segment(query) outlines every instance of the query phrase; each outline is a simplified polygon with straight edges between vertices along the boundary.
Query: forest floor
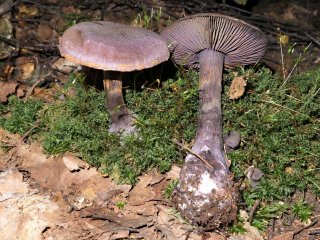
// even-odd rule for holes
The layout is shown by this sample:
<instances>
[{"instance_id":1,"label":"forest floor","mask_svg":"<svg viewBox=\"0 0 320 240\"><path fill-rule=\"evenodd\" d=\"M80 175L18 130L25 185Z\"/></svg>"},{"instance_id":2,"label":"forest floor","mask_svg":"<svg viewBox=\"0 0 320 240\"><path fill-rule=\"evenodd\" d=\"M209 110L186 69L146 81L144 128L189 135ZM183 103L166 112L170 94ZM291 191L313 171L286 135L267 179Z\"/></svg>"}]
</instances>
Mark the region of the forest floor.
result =
<instances>
[{"instance_id":1,"label":"forest floor","mask_svg":"<svg viewBox=\"0 0 320 240\"><path fill-rule=\"evenodd\" d=\"M164 1L96 1L72 0L0 1L0 201L0 239L34 239L191 239L232 240L285 239L320 239L320 162L320 109L319 105L320 73L320 3L313 1L259 1L246 6L220 4L211 1L190 1L182 4L180 0ZM133 77L137 80L139 87L127 84L127 103L141 119L141 136L124 139L111 136L107 131L108 123L100 83L94 91L84 87L78 65L70 63L60 56L58 48L59 38L67 28L81 21L92 20L108 20L148 28L158 32L176 19L190 14L210 11L216 11L237 17L258 26L267 34L269 46L266 56L259 65L252 68L241 68L225 72L224 123L225 130L236 130L241 133L242 141L239 149L227 156L242 192L238 222L214 231L204 231L185 222L173 207L170 197L179 175L181 164L186 152L170 140L177 139L187 146L191 146L197 120L197 72L177 72L172 63L126 76L127 83ZM228 86L238 78L246 80L246 85L237 97L231 97ZM255 180L252 175L260 171L263 176ZM96 74L90 79L99 80L100 75ZM165 98L167 103L159 103Z\"/></svg>"}]
</instances>

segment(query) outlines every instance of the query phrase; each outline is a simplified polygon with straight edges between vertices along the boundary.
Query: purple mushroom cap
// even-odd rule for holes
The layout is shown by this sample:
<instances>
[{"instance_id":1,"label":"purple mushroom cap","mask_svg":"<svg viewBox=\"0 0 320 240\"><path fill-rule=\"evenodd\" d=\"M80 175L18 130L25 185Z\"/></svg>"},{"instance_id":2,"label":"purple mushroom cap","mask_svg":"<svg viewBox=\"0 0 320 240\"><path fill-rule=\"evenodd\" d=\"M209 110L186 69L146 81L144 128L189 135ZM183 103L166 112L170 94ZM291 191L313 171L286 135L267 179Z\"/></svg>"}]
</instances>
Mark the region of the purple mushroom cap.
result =
<instances>
[{"instance_id":1,"label":"purple mushroom cap","mask_svg":"<svg viewBox=\"0 0 320 240\"><path fill-rule=\"evenodd\" d=\"M95 21L93 22L83 22L75 25L66 30L62 36L60 42L59 47L61 55L70 60L80 64L86 66L107 71L116 71L127 72L136 70L140 70L152 67L166 61L169 57L169 51L166 42L156 33L150 30L145 29L108 21Z\"/></svg>"},{"instance_id":2,"label":"purple mushroom cap","mask_svg":"<svg viewBox=\"0 0 320 240\"><path fill-rule=\"evenodd\" d=\"M247 23L235 18L214 13L207 13L203 14L197 14L177 21L172 25L163 30L161 33L167 40L171 51L173 60L180 65L189 66L197 68L199 67L199 57L198 53L205 49L212 49L218 52L225 54L224 65L229 68L241 65L255 64L257 62L264 56L267 45L267 40L265 34L257 28Z\"/></svg>"}]
</instances>

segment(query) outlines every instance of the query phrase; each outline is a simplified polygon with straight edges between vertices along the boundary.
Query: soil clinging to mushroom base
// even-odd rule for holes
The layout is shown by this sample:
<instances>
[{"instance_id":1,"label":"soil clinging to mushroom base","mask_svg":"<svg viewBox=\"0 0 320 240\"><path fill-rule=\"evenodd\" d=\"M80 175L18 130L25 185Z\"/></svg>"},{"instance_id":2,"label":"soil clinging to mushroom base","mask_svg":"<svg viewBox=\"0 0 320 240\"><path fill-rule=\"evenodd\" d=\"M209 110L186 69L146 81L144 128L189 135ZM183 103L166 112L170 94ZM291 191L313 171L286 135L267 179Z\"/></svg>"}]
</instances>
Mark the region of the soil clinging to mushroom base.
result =
<instances>
[{"instance_id":1,"label":"soil clinging to mushroom base","mask_svg":"<svg viewBox=\"0 0 320 240\"><path fill-rule=\"evenodd\" d=\"M209 229L213 229L235 220L237 215L237 200L239 196L237 189L233 181L233 173L224 174L219 171L208 169L202 162L196 161L189 161L183 165L180 175L180 180L178 188L174 192L174 202L179 209L182 217L191 220L192 224Z\"/></svg>"}]
</instances>

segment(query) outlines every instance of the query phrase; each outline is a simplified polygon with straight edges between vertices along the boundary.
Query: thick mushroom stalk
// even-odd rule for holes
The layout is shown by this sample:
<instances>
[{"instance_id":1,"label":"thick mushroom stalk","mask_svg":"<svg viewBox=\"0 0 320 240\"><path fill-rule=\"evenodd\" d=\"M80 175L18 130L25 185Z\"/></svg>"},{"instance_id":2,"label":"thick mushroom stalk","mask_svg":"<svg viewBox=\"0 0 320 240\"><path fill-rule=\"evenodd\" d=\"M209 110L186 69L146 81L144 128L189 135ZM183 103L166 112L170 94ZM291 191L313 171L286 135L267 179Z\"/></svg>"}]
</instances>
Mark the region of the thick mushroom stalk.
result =
<instances>
[{"instance_id":1,"label":"thick mushroom stalk","mask_svg":"<svg viewBox=\"0 0 320 240\"><path fill-rule=\"evenodd\" d=\"M205 49L199 55L200 74L199 87L200 113L198 123L198 127L194 144L192 150L198 153L206 152L213 157L212 162L213 165L218 164L221 169L228 171L228 168L223 149L222 130L221 107L221 97L222 75L224 60L224 55L213 50Z\"/></svg>"},{"instance_id":2,"label":"thick mushroom stalk","mask_svg":"<svg viewBox=\"0 0 320 240\"><path fill-rule=\"evenodd\" d=\"M213 50L206 49L199 54L200 74L199 86L200 102L200 112L197 131L195 141L191 150L204 158L213 168L208 168L199 158L191 154L186 157L186 162L180 174L180 182L174 193L173 199L180 211L182 216L190 220L194 224L208 228L216 228L235 219L237 212L237 205L238 193L234 185L232 173L229 171L227 162L223 147L221 111L221 92L224 55Z\"/></svg>"},{"instance_id":3,"label":"thick mushroom stalk","mask_svg":"<svg viewBox=\"0 0 320 240\"><path fill-rule=\"evenodd\" d=\"M134 130L134 124L133 116L126 106L122 94L122 73L150 68L163 62L169 58L169 52L167 44L164 39L154 32L143 28L129 26L124 24L105 21L95 21L91 22L81 22L71 27L64 32L60 40L59 49L62 56L71 61L90 67L104 71L104 86L106 94L106 104L107 108L110 112L111 120L110 132L120 132L129 133Z\"/></svg>"},{"instance_id":4,"label":"thick mushroom stalk","mask_svg":"<svg viewBox=\"0 0 320 240\"><path fill-rule=\"evenodd\" d=\"M174 193L174 200L182 216L194 224L209 228L214 228L236 219L238 192L233 180L233 175L229 170L223 147L221 101L222 71L224 67L231 67L256 63L265 54L267 43L266 36L257 28L235 18L214 13L205 13L193 15L179 20L163 30L161 34L167 41L171 52L173 61L184 66L199 69L200 73L200 108L199 121L195 141L192 149L195 155L188 155L179 177L180 182ZM230 139L231 149L236 147L237 139ZM205 162L213 167L209 168Z\"/></svg>"},{"instance_id":5,"label":"thick mushroom stalk","mask_svg":"<svg viewBox=\"0 0 320 240\"><path fill-rule=\"evenodd\" d=\"M106 96L106 106L110 114L111 121L111 125L109 131L112 132L118 132L122 131L125 133L130 133L134 131L134 121L131 113L125 104L122 92L122 73L115 71L104 71L104 78L103 83Z\"/></svg>"}]
</instances>

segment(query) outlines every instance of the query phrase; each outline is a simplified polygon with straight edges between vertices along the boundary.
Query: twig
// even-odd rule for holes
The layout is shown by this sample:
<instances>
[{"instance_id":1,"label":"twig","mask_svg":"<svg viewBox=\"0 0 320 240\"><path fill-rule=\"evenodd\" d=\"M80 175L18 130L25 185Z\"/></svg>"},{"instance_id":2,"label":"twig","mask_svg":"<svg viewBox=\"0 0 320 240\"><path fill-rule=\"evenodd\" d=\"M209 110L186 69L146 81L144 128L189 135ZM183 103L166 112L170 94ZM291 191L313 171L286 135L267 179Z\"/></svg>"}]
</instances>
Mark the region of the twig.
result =
<instances>
[{"instance_id":1,"label":"twig","mask_svg":"<svg viewBox=\"0 0 320 240\"><path fill-rule=\"evenodd\" d=\"M9 45L14 47L18 49L16 50L25 49L26 49L30 51L37 52L58 52L58 49L56 45L50 46L52 45L43 45L43 44L36 46L27 46L23 44L21 44L15 40L13 39L9 39L0 35L0 41L4 42Z\"/></svg>"},{"instance_id":2,"label":"twig","mask_svg":"<svg viewBox=\"0 0 320 240\"><path fill-rule=\"evenodd\" d=\"M308 234L311 235L320 235L320 228L316 228L312 229L309 229Z\"/></svg>"},{"instance_id":3,"label":"twig","mask_svg":"<svg viewBox=\"0 0 320 240\"><path fill-rule=\"evenodd\" d=\"M308 32L300 27L293 24L287 23L283 21L275 19L270 16L265 15L256 13L232 6L227 4L222 4L210 3L202 4L198 2L200 1L191 0L186 3L182 3L179 1L172 1L172 4L169 3L161 4L158 3L146 4L146 2L141 0L135 1L129 0L131 1L123 1L122 4L124 5L128 5L132 8L136 8L140 10L149 10L153 8L153 7L157 8L162 7L162 11L171 17L176 18L182 17L176 12L181 12L185 11L188 15L203 12L217 12L237 17L257 26L261 28L261 30L270 34L275 38L278 38L279 31L275 31L275 29L280 29L282 33L291 37L293 41L300 40L304 42L311 42L320 49L320 43L315 37L308 33L314 29L308 29Z\"/></svg>"},{"instance_id":4,"label":"twig","mask_svg":"<svg viewBox=\"0 0 320 240\"><path fill-rule=\"evenodd\" d=\"M8 4L6 0L4 3L0 4L1 8L2 6L4 10L1 14L0 12L0 18L6 14L6 13L10 12L13 7L20 2L18 1L20 0L18 0L12 3L9 2ZM6 5L8 6L5 6Z\"/></svg>"},{"instance_id":5,"label":"twig","mask_svg":"<svg viewBox=\"0 0 320 240\"><path fill-rule=\"evenodd\" d=\"M205 164L209 169L213 169L213 167L208 161L198 154L193 151L193 150L179 142L174 140L170 140L174 143L188 151L189 153L195 156L205 163Z\"/></svg>"},{"instance_id":6,"label":"twig","mask_svg":"<svg viewBox=\"0 0 320 240\"><path fill-rule=\"evenodd\" d=\"M276 106L281 107L292 112L305 116L311 119L311 117L298 111L291 109L287 107L283 106L280 104L273 102L274 101L259 100L261 102L268 103ZM317 119L316 121L318 121Z\"/></svg>"},{"instance_id":7,"label":"twig","mask_svg":"<svg viewBox=\"0 0 320 240\"><path fill-rule=\"evenodd\" d=\"M21 141L25 141L32 132L33 130L39 127L39 124L35 124L35 125L30 128L30 129L26 131L22 137L20 139Z\"/></svg>"},{"instance_id":8,"label":"twig","mask_svg":"<svg viewBox=\"0 0 320 240\"><path fill-rule=\"evenodd\" d=\"M313 44L315 44L319 49L320 47L320 42L308 33L304 31L303 33L311 40Z\"/></svg>"},{"instance_id":9,"label":"twig","mask_svg":"<svg viewBox=\"0 0 320 240\"><path fill-rule=\"evenodd\" d=\"M289 79L293 72L296 68L300 62L301 61L296 61L295 65L294 65L289 74L286 78L284 74L284 79L285 79L283 83L280 87L279 89L282 89L283 87Z\"/></svg>"},{"instance_id":10,"label":"twig","mask_svg":"<svg viewBox=\"0 0 320 240\"><path fill-rule=\"evenodd\" d=\"M298 234L304 230L309 228L315 225L318 221L318 219L313 220L310 224L309 224L299 229L298 229L295 231L293 233L294 236Z\"/></svg>"},{"instance_id":11,"label":"twig","mask_svg":"<svg viewBox=\"0 0 320 240\"><path fill-rule=\"evenodd\" d=\"M281 60L282 69L283 75L283 79L286 79L285 67L284 64L283 49L281 39L279 40L280 46Z\"/></svg>"},{"instance_id":12,"label":"twig","mask_svg":"<svg viewBox=\"0 0 320 240\"><path fill-rule=\"evenodd\" d=\"M249 217L248 221L250 222L248 223L252 223L254 215L261 202L261 199L257 199L254 204L250 210Z\"/></svg>"},{"instance_id":13,"label":"twig","mask_svg":"<svg viewBox=\"0 0 320 240\"><path fill-rule=\"evenodd\" d=\"M271 240L273 238L274 234L275 223L275 219L273 217L271 220L271 224L269 225L271 225L268 229L268 238L266 239Z\"/></svg>"}]
</instances>

